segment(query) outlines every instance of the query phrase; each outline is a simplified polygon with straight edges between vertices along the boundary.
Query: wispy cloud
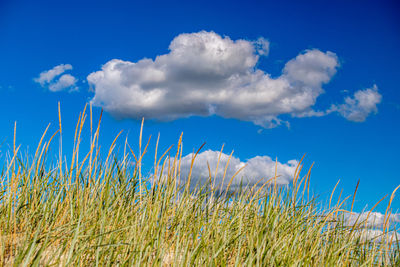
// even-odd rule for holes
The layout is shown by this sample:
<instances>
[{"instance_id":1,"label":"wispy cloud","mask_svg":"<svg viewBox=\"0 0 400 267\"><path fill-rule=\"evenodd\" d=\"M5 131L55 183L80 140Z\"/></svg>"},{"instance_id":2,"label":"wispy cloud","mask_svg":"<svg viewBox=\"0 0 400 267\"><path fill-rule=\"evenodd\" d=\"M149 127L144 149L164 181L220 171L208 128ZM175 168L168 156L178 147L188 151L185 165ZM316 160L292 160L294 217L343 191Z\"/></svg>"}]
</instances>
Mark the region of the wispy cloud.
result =
<instances>
[{"instance_id":1,"label":"wispy cloud","mask_svg":"<svg viewBox=\"0 0 400 267\"><path fill-rule=\"evenodd\" d=\"M41 72L38 78L34 78L34 81L38 83L43 87L48 89L53 92L56 92L68 89L72 91L78 90L76 84L78 80L73 76L69 74L62 74L68 70L72 70L72 66L69 64L60 64L49 70Z\"/></svg>"}]
</instances>

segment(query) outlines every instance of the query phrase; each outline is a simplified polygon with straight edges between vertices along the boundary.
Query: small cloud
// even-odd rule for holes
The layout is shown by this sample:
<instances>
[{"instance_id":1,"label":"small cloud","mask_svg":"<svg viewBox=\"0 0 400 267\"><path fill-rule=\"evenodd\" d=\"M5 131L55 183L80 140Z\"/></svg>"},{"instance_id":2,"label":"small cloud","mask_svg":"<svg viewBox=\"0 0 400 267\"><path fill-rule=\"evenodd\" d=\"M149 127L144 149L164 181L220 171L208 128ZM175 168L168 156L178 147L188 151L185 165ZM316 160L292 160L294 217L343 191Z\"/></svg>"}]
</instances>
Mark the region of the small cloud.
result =
<instances>
[{"instance_id":1,"label":"small cloud","mask_svg":"<svg viewBox=\"0 0 400 267\"><path fill-rule=\"evenodd\" d=\"M67 70L72 70L72 65L68 64L61 64L47 71L42 71L44 72L40 73L39 77L34 79L35 82L39 83L43 86L46 84L50 83L55 77L63 73Z\"/></svg>"},{"instance_id":2,"label":"small cloud","mask_svg":"<svg viewBox=\"0 0 400 267\"><path fill-rule=\"evenodd\" d=\"M296 114L292 114L292 116L301 118L308 117L321 117L327 115L327 111L316 111L312 109L305 111L301 113Z\"/></svg>"},{"instance_id":3,"label":"small cloud","mask_svg":"<svg viewBox=\"0 0 400 267\"><path fill-rule=\"evenodd\" d=\"M278 176L276 182L279 185L288 185L293 179L295 171L298 164L298 160L291 160L286 163L279 163L267 156L257 156L242 162L239 158L232 156L230 160L229 159L229 155L218 151L207 150L197 155L192 169L191 182L190 186L193 188L198 184L201 186L210 181L209 167L211 172L211 180L213 183L218 159L219 161L219 165L216 177L215 178L215 186L222 187L223 191L226 189L231 178L239 169L243 168L234 178L230 186L230 190L238 189L242 183L243 187L248 186L252 186L259 182L257 186L261 186L269 179L275 176L275 165L277 168L277 174ZM193 153L184 156L181 160L181 176L180 174L181 183L186 183L192 162ZM226 172L225 180L223 177L228 160L229 162Z\"/></svg>"},{"instance_id":4,"label":"small cloud","mask_svg":"<svg viewBox=\"0 0 400 267\"><path fill-rule=\"evenodd\" d=\"M382 95L378 92L378 88L375 84L373 87L363 90L359 90L354 93L353 97L345 97L344 104L338 105L334 105L330 108L329 112L337 112L341 115L348 120L356 122L364 122L371 113L376 114L378 110L377 106L382 100Z\"/></svg>"},{"instance_id":5,"label":"small cloud","mask_svg":"<svg viewBox=\"0 0 400 267\"><path fill-rule=\"evenodd\" d=\"M66 88L70 88L73 90L77 90L77 87L73 85L75 85L77 81L77 79L76 78L69 74L63 74L58 80L53 83L52 82L49 86L49 90L53 92L61 91L65 89Z\"/></svg>"},{"instance_id":6,"label":"small cloud","mask_svg":"<svg viewBox=\"0 0 400 267\"><path fill-rule=\"evenodd\" d=\"M72 66L69 64L61 64L49 70L44 71L40 74L38 78L34 78L34 81L38 83L43 87L48 89L53 92L61 91L66 89L70 89L70 91L75 91L79 89L76 85L78 80L73 76L69 74L62 74L68 70L72 70Z\"/></svg>"},{"instance_id":7,"label":"small cloud","mask_svg":"<svg viewBox=\"0 0 400 267\"><path fill-rule=\"evenodd\" d=\"M270 45L269 41L262 37L260 37L255 41L253 42L254 46L256 49L256 51L259 55L266 56L269 54L269 45Z\"/></svg>"},{"instance_id":8,"label":"small cloud","mask_svg":"<svg viewBox=\"0 0 400 267\"><path fill-rule=\"evenodd\" d=\"M311 108L303 112L299 113L292 114L293 117L320 117L328 115L328 114L337 112L338 113L345 118L350 121L359 122L364 122L371 113L375 114L378 112L377 105L382 101L382 95L378 92L378 88L375 84L373 87L363 90L359 90L354 93L353 97L348 96L344 100L344 104L337 105L333 105L328 109L324 111L316 111Z\"/></svg>"}]
</instances>

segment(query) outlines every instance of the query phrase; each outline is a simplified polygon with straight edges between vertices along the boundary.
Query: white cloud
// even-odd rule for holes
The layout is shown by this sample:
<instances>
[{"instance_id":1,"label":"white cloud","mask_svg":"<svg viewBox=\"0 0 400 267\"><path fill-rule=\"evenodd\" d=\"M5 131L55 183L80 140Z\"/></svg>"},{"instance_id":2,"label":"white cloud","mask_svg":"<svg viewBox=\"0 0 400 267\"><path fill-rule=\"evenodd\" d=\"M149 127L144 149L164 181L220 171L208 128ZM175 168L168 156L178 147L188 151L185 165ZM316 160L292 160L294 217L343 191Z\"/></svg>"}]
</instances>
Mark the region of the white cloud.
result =
<instances>
[{"instance_id":1,"label":"white cloud","mask_svg":"<svg viewBox=\"0 0 400 267\"><path fill-rule=\"evenodd\" d=\"M72 70L72 66L69 64L60 64L51 69L47 71L42 71L44 72L40 73L39 77L33 80L39 83L43 86L47 83L49 83L57 76L63 73L67 70Z\"/></svg>"},{"instance_id":2,"label":"white cloud","mask_svg":"<svg viewBox=\"0 0 400 267\"><path fill-rule=\"evenodd\" d=\"M354 233L359 236L363 240L372 240L375 242L381 242L382 240L386 240L396 242L396 236L398 241L400 238L400 234L393 229L400 221L400 215L399 213L387 215L389 217L385 219L385 214L374 212L365 211L360 213L355 212L349 213L342 213L343 217L340 219L341 221L340 225L343 226L350 228L349 229L354 227ZM387 230L385 235L383 229L384 224L387 219Z\"/></svg>"},{"instance_id":3,"label":"white cloud","mask_svg":"<svg viewBox=\"0 0 400 267\"><path fill-rule=\"evenodd\" d=\"M376 114L378 110L377 106L382 100L382 95L378 92L378 88L375 84L372 88L368 88L363 90L359 90L354 93L353 97L348 96L344 99L344 103L339 105L333 105L328 109L324 111L316 111L312 109L296 114L292 114L293 117L318 117L325 116L332 113L338 113L345 118L350 121L359 122L364 122L368 116L372 113ZM347 92L349 91L343 90Z\"/></svg>"},{"instance_id":4,"label":"white cloud","mask_svg":"<svg viewBox=\"0 0 400 267\"><path fill-rule=\"evenodd\" d=\"M364 211L366 212L358 213L354 212L351 214L348 213L344 214L344 221L346 226L352 226L357 223L360 227L361 226L369 228L382 228L383 226L385 221L385 214L384 214L377 212L372 212ZM390 225L394 223L399 223L400 221L400 214L391 214L386 220L388 220L388 224Z\"/></svg>"},{"instance_id":5,"label":"white cloud","mask_svg":"<svg viewBox=\"0 0 400 267\"><path fill-rule=\"evenodd\" d=\"M76 90L77 89L74 85L76 84L77 80L76 78L69 74L64 74L55 82L50 84L49 86L49 90L54 92L61 91L67 88L72 88L72 90Z\"/></svg>"},{"instance_id":6,"label":"white cloud","mask_svg":"<svg viewBox=\"0 0 400 267\"><path fill-rule=\"evenodd\" d=\"M361 240L371 240L375 242L379 243L383 241L395 242L400 239L400 235L398 232L394 231L387 232L385 235L382 230L374 229L363 229L356 232L361 236Z\"/></svg>"},{"instance_id":7,"label":"white cloud","mask_svg":"<svg viewBox=\"0 0 400 267\"><path fill-rule=\"evenodd\" d=\"M275 176L275 166L276 162L267 156L258 156L251 158L244 162L242 162L239 158L232 156L229 163L224 181L223 181L224 170L230 156L222 152L215 181L215 186L221 186L223 180L222 189L226 189L231 178L239 169L245 166L234 178L230 187L230 191L238 188L242 182L243 187L255 185L260 179L264 179L256 186L260 186L269 179ZM211 172L211 182L214 181L215 172L219 156L220 156L220 151L208 150L198 154L194 162L191 178L191 188L195 188L196 184L203 185L210 180L208 165L209 165ZM277 162L277 174L278 176L276 182L279 185L288 185L293 179L294 173L299 161L291 160L286 163ZM184 156L181 160L181 176L180 174L181 183L186 184L192 160L193 153Z\"/></svg>"},{"instance_id":8,"label":"white cloud","mask_svg":"<svg viewBox=\"0 0 400 267\"><path fill-rule=\"evenodd\" d=\"M338 61L337 57L334 53L327 51L329 52L324 53L318 50L312 50L300 55L286 63L284 70L284 74L285 78L290 81L292 85L297 85L301 87L310 87L317 90L321 90L321 84L329 82L332 76L336 73L336 69L338 66Z\"/></svg>"},{"instance_id":9,"label":"white cloud","mask_svg":"<svg viewBox=\"0 0 400 267\"><path fill-rule=\"evenodd\" d=\"M269 45L270 45L269 41L262 37L261 37L257 39L258 40L252 43L255 45L257 53L260 55L268 55L269 53Z\"/></svg>"},{"instance_id":10,"label":"white cloud","mask_svg":"<svg viewBox=\"0 0 400 267\"><path fill-rule=\"evenodd\" d=\"M73 91L79 88L75 86L78 80L73 76L69 74L62 74L68 70L72 70L72 66L69 64L61 64L47 71L43 71L38 77L33 80L38 83L43 87L48 89L53 92L61 91L67 89L69 89Z\"/></svg>"},{"instance_id":11,"label":"white cloud","mask_svg":"<svg viewBox=\"0 0 400 267\"><path fill-rule=\"evenodd\" d=\"M345 97L345 103L340 105L332 105L330 110L331 112L335 111L340 113L344 117L350 121L361 122L365 121L368 116L372 113L377 113L377 106L382 100L382 95L378 92L378 88L375 84L374 87L363 90L359 90L355 92L353 97Z\"/></svg>"},{"instance_id":12,"label":"white cloud","mask_svg":"<svg viewBox=\"0 0 400 267\"><path fill-rule=\"evenodd\" d=\"M331 52L324 52L314 49L305 51L287 63L279 77L274 78L269 74L256 67L260 57L268 54L269 42L261 37L257 41L235 40L210 32L201 31L197 33L181 34L174 38L169 47L170 52L152 59L145 58L136 62L132 62L114 59L103 65L101 70L90 74L87 79L95 91L92 103L103 108L115 116L121 118L169 120L193 116L207 116L215 114L222 117L250 121L263 127L273 127L282 123L279 115L286 114L295 116L311 112L318 96L323 93L322 85L330 81L339 65L337 56Z\"/></svg>"},{"instance_id":13,"label":"white cloud","mask_svg":"<svg viewBox=\"0 0 400 267\"><path fill-rule=\"evenodd\" d=\"M396 242L396 238L400 241L400 234L396 230L397 226L400 221L400 214L398 213L389 215L389 219L385 218L385 214L378 212L373 212L366 211L359 213L355 212L349 213L347 212L340 215L338 224L334 223L333 227L339 226L340 227L344 226L349 230L351 229L355 235L355 237L360 237L360 239L364 241L368 240L376 242L389 241ZM383 227L386 219L387 221L387 228L385 234L383 231Z\"/></svg>"}]
</instances>

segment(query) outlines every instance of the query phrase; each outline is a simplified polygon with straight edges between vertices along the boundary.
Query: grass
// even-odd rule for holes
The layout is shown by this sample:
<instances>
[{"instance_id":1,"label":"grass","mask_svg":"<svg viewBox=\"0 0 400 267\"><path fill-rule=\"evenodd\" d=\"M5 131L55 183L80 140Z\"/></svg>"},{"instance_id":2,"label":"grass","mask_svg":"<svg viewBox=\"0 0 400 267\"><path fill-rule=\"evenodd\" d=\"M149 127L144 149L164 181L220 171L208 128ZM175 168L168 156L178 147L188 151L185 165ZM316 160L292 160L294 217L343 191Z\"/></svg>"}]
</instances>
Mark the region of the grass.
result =
<instances>
[{"instance_id":1,"label":"grass","mask_svg":"<svg viewBox=\"0 0 400 267\"><path fill-rule=\"evenodd\" d=\"M111 146L105 159L100 159L100 149L98 144L100 120L93 129L92 108L87 115L85 110L80 116L76 127L74 151L69 164L63 159L61 117L58 131L47 138L47 128L33 156L23 158L15 143L5 162L1 177L0 196L0 265L42 266L67 265L90 266L129 266L133 265L178 266L196 265L203 266L241 266L245 265L268 266L363 266L400 265L398 242L389 234L390 225L385 223L380 241L363 237L363 221L349 226L341 219L347 212L344 208L349 198L339 199L325 210L320 210L318 201L309 194L310 172L300 177L301 164L294 175L293 185L284 188L275 185L276 176L266 181L262 180L257 187L244 187L238 191L217 191L218 185L210 183L191 191L188 184L179 184L181 150L181 138L174 149L170 148L164 154L155 152L153 175L144 178L141 173L141 162L149 147L139 142L139 155L134 154L129 144L125 142L123 155L118 158L115 152L118 136ZM80 155L81 132L88 115L90 121L90 148L88 153ZM50 143L59 137L60 143L57 163L48 158ZM386 215L389 219L392 194Z\"/></svg>"}]
</instances>

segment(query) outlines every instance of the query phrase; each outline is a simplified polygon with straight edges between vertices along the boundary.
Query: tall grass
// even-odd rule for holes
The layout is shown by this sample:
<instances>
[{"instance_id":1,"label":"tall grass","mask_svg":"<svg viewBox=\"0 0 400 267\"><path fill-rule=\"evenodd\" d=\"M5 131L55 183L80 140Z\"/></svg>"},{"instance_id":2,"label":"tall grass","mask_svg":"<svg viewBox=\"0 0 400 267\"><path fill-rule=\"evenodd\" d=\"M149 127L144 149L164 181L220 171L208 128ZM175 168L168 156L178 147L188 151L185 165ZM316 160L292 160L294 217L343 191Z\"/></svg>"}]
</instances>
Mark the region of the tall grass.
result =
<instances>
[{"instance_id":1,"label":"tall grass","mask_svg":"<svg viewBox=\"0 0 400 267\"><path fill-rule=\"evenodd\" d=\"M320 210L318 203L309 193L310 172L300 176L302 165L297 168L292 186L286 188L276 186L276 176L253 187L244 186L240 191L218 190L210 171L210 183L194 190L189 187L190 183L180 184L180 160L182 156L182 137L176 146L162 152L155 150L153 174L145 178L141 172L141 163L149 146L141 141L142 131L140 132L139 153L135 154L131 146L125 141L123 155L118 157L114 151L120 134L115 139L108 151L106 158L101 159L98 145L100 122L94 124L91 110L87 113L85 109L79 118L75 132L74 151L68 165L63 159L61 113L58 131L51 136L45 131L33 156L23 158L14 139L12 151L5 160L0 189L0 265L37 265L121 266L142 265L185 266L189 265L226 266L258 265L269 266L292 266L296 265L315 266L347 266L400 265L398 243L389 232L389 224L384 225L384 238L379 241L366 238L362 235L364 221L348 226L341 218L350 211L344 210L347 199L331 200L328 210ZM80 155L81 133L88 115L90 126L90 152ZM59 155L56 163L48 156L50 143L59 137ZM391 216L389 203L386 216Z\"/></svg>"}]
</instances>

